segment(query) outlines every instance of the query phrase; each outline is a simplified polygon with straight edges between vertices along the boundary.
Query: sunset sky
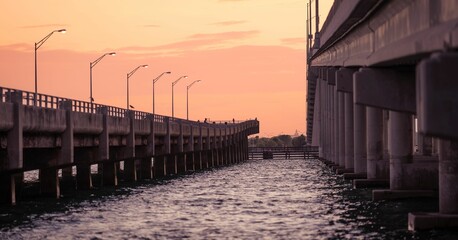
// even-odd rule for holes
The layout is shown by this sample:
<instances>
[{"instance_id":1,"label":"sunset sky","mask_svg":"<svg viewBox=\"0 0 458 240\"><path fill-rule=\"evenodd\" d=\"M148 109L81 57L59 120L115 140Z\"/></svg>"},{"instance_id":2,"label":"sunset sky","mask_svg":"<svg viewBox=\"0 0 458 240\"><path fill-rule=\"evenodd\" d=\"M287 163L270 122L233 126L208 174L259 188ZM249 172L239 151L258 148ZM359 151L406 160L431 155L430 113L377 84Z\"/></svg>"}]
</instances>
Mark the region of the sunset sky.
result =
<instances>
[{"instance_id":1,"label":"sunset sky","mask_svg":"<svg viewBox=\"0 0 458 240\"><path fill-rule=\"evenodd\" d=\"M203 81L194 85L190 91L190 120L209 118L213 120L246 119L257 117L261 124L261 136L270 136L282 133L291 135L296 131L305 132L305 100L306 92L305 69L305 34L306 1L288 0L137 0L130 1L112 0L99 0L95 1L71 0L17 1L7 0L0 3L0 86L34 91L34 44L55 29L67 28L66 34L55 33L38 51L38 92L46 94L89 101L89 63L105 53L115 51L117 56L106 56L93 70L93 93L95 102L126 108L126 74L141 64L148 64L149 68L138 70L130 80L130 103L136 110L152 112L152 80L165 70L173 73L163 76L156 84L156 114L171 115L171 82L183 75L188 75L189 79L182 79L175 87L175 117L186 118L186 85L199 78ZM320 1L322 22L333 0Z\"/></svg>"}]
</instances>

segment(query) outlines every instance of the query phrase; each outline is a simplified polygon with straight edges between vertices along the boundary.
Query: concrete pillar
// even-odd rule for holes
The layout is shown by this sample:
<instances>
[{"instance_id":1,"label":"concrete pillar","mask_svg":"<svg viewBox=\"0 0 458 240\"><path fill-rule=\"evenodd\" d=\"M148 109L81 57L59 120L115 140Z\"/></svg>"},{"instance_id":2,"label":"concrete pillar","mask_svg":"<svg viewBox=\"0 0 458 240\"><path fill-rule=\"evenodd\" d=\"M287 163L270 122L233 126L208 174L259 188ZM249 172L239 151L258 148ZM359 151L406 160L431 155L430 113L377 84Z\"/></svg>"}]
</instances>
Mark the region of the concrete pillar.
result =
<instances>
[{"instance_id":1,"label":"concrete pillar","mask_svg":"<svg viewBox=\"0 0 458 240\"><path fill-rule=\"evenodd\" d=\"M367 107L366 115L367 123L366 127L367 137L367 175L369 179L378 179L384 177L384 175L378 165L378 162L383 161L383 125L382 110L377 108L371 107Z\"/></svg>"},{"instance_id":2,"label":"concrete pillar","mask_svg":"<svg viewBox=\"0 0 458 240\"><path fill-rule=\"evenodd\" d=\"M39 177L41 194L44 196L59 199L60 195L60 188L58 174L58 170L55 168L48 168L44 169L40 169L39 172Z\"/></svg>"},{"instance_id":3,"label":"concrete pillar","mask_svg":"<svg viewBox=\"0 0 458 240\"><path fill-rule=\"evenodd\" d=\"M456 186L458 182L458 142L456 141L445 140L441 139L439 142L439 213L409 213L408 218L408 226L409 230L424 230L436 228L456 230L458 226L458 189Z\"/></svg>"},{"instance_id":4,"label":"concrete pillar","mask_svg":"<svg viewBox=\"0 0 458 240\"><path fill-rule=\"evenodd\" d=\"M161 178L165 176L166 176L166 160L164 155L156 155L154 158L154 162L153 166L154 172L154 178Z\"/></svg>"},{"instance_id":5,"label":"concrete pillar","mask_svg":"<svg viewBox=\"0 0 458 240\"><path fill-rule=\"evenodd\" d=\"M186 158L186 153L182 152L180 152L176 154L176 170L177 174L182 174L186 173L187 169Z\"/></svg>"},{"instance_id":6,"label":"concrete pillar","mask_svg":"<svg viewBox=\"0 0 458 240\"><path fill-rule=\"evenodd\" d=\"M152 179L153 177L153 158L155 155L155 122L154 115L148 115L147 118L149 121L150 128L150 132L148 135L147 140L146 153L146 157L145 157L140 160L141 162L141 178L144 179Z\"/></svg>"},{"instance_id":7,"label":"concrete pillar","mask_svg":"<svg viewBox=\"0 0 458 240\"><path fill-rule=\"evenodd\" d=\"M452 214L458 217L458 189L457 185L458 181L458 141L453 141L441 140L439 144L439 212L442 214Z\"/></svg>"},{"instance_id":8,"label":"concrete pillar","mask_svg":"<svg viewBox=\"0 0 458 240\"><path fill-rule=\"evenodd\" d=\"M3 170L8 170L19 169L23 167L23 122L24 114L22 102L22 91L11 92L9 96L10 101L13 105L13 127L8 131L7 138L7 156L2 166L1 166Z\"/></svg>"},{"instance_id":9,"label":"concrete pillar","mask_svg":"<svg viewBox=\"0 0 458 240\"><path fill-rule=\"evenodd\" d=\"M91 170L91 166L88 164L78 164L77 167L77 172L76 176L77 184L77 189L80 190L88 190L92 188L93 186L92 181Z\"/></svg>"},{"instance_id":10,"label":"concrete pillar","mask_svg":"<svg viewBox=\"0 0 458 240\"><path fill-rule=\"evenodd\" d=\"M154 157L145 157L140 160L141 162L141 179L152 179L153 177L153 169L152 158Z\"/></svg>"},{"instance_id":11,"label":"concrete pillar","mask_svg":"<svg viewBox=\"0 0 458 240\"><path fill-rule=\"evenodd\" d=\"M319 101L318 100L319 106L319 119L318 123L320 123L319 136L320 134L319 141L319 157L320 159L324 159L324 148L323 150L324 144L324 86L325 86L324 82L321 77L321 73L317 74L319 75L317 81L317 90L316 94L318 95Z\"/></svg>"},{"instance_id":12,"label":"concrete pillar","mask_svg":"<svg viewBox=\"0 0 458 240\"><path fill-rule=\"evenodd\" d=\"M61 148L59 152L59 155L57 164L60 165L71 164L74 160L74 154L73 131L73 125L74 123L73 118L72 103L71 99L66 101L61 101L58 108L65 110L66 120L66 127L64 131L61 135Z\"/></svg>"},{"instance_id":13,"label":"concrete pillar","mask_svg":"<svg viewBox=\"0 0 458 240\"><path fill-rule=\"evenodd\" d=\"M345 167L349 172L353 172L354 170L354 134L353 103L353 97L352 93L344 93L345 103Z\"/></svg>"},{"instance_id":14,"label":"concrete pillar","mask_svg":"<svg viewBox=\"0 0 458 240\"><path fill-rule=\"evenodd\" d=\"M332 85L331 85L329 93L329 99L328 99L330 107L329 112L329 116L330 120L328 126L330 130L329 138L331 151L331 157L330 162L334 163L334 166L337 162L337 154L336 147L337 149L336 138L336 128L335 130L336 125L335 120L336 122L335 109L335 99L336 87Z\"/></svg>"},{"instance_id":15,"label":"concrete pillar","mask_svg":"<svg viewBox=\"0 0 458 240\"><path fill-rule=\"evenodd\" d=\"M355 188L374 187L389 187L389 170L388 161L384 159L383 152L384 147L383 142L383 116L382 109L371 107L366 107L366 136L367 146L366 144L367 152L367 179L355 179L353 183Z\"/></svg>"},{"instance_id":16,"label":"concrete pillar","mask_svg":"<svg viewBox=\"0 0 458 240\"><path fill-rule=\"evenodd\" d=\"M175 159L176 171L177 175L179 173L185 173L186 171L186 154L184 154L184 143L183 128L183 124L181 120L179 120L179 133L177 141L177 153L175 154L176 158Z\"/></svg>"},{"instance_id":17,"label":"concrete pillar","mask_svg":"<svg viewBox=\"0 0 458 240\"><path fill-rule=\"evenodd\" d=\"M336 167L340 166L340 159L339 157L341 153L340 150L340 132L341 134L339 127L340 127L339 120L339 106L340 108L337 89L334 89L333 94L333 98L332 98L334 102L333 105L333 126L334 150L335 154L334 163Z\"/></svg>"},{"instance_id":18,"label":"concrete pillar","mask_svg":"<svg viewBox=\"0 0 458 240\"><path fill-rule=\"evenodd\" d=\"M421 230L435 228L446 228L455 231L458 227L458 149L458 128L456 122L458 118L458 101L456 94L458 91L458 85L455 77L458 72L458 54L455 52L443 52L434 54L429 58L422 61L417 65L417 76L416 76L418 131L422 134L435 137L434 146L438 148L439 158L439 213L409 213L409 218L408 222L409 230Z\"/></svg>"},{"instance_id":19,"label":"concrete pillar","mask_svg":"<svg viewBox=\"0 0 458 240\"><path fill-rule=\"evenodd\" d=\"M16 204L16 191L15 176L10 174L1 174L0 177L0 195L1 193L0 203L4 203L14 205Z\"/></svg>"},{"instance_id":20,"label":"concrete pillar","mask_svg":"<svg viewBox=\"0 0 458 240\"><path fill-rule=\"evenodd\" d=\"M65 167L67 168L62 168L62 179L65 180L72 180L73 176L73 168L71 167Z\"/></svg>"},{"instance_id":21,"label":"concrete pillar","mask_svg":"<svg viewBox=\"0 0 458 240\"><path fill-rule=\"evenodd\" d=\"M329 87L327 83L323 77L323 122L322 126L323 130L323 148L324 158L327 162L329 160L329 156L328 141L329 141L328 136L329 128L328 130L329 112L328 104L329 98L328 99L329 91Z\"/></svg>"},{"instance_id":22,"label":"concrete pillar","mask_svg":"<svg viewBox=\"0 0 458 240\"><path fill-rule=\"evenodd\" d=\"M337 157L336 154L335 131L334 127L335 127L334 121L336 121L334 114L334 104L335 93L337 89L336 84L336 74L337 68L332 67L327 69L326 75L328 85L327 86L328 90L327 95L327 113L328 117L327 126L328 132L327 137L329 152L329 162L335 161Z\"/></svg>"},{"instance_id":23,"label":"concrete pillar","mask_svg":"<svg viewBox=\"0 0 458 240\"><path fill-rule=\"evenodd\" d=\"M366 178L367 174L367 160L366 137L366 107L354 103L354 174L359 174L362 176L359 178Z\"/></svg>"},{"instance_id":24,"label":"concrete pillar","mask_svg":"<svg viewBox=\"0 0 458 240\"><path fill-rule=\"evenodd\" d=\"M107 186L117 186L118 184L118 179L117 174L118 176L118 170L117 163L113 162L104 162L102 168L103 166L103 180L102 185Z\"/></svg>"},{"instance_id":25,"label":"concrete pillar","mask_svg":"<svg viewBox=\"0 0 458 240\"><path fill-rule=\"evenodd\" d=\"M341 92L337 92L339 108L338 113L338 119L337 119L339 126L338 125L338 129L339 135L338 133L339 144L338 142L339 152L338 150L339 156L338 155L339 161L339 166L341 167L345 167L345 111L344 94Z\"/></svg>"},{"instance_id":26,"label":"concrete pillar","mask_svg":"<svg viewBox=\"0 0 458 240\"><path fill-rule=\"evenodd\" d=\"M102 125L103 129L98 138L99 139L98 154L99 161L109 161L109 143L108 114L108 107L101 107L97 109L97 113L102 115ZM113 186L117 186L117 169L112 162L103 163L99 164L99 173L102 173L102 185Z\"/></svg>"},{"instance_id":27,"label":"concrete pillar","mask_svg":"<svg viewBox=\"0 0 458 240\"><path fill-rule=\"evenodd\" d=\"M432 156L433 154L433 144L432 137L425 136L425 135L420 133L416 133L417 144L416 153L425 156Z\"/></svg>"},{"instance_id":28,"label":"concrete pillar","mask_svg":"<svg viewBox=\"0 0 458 240\"><path fill-rule=\"evenodd\" d=\"M408 176L404 176L403 171L403 164L410 163L412 162L412 125L411 123L412 117L410 114L398 112L390 111L389 130L388 136L388 140L390 155L390 189L397 190L401 190L405 189L406 182L409 181Z\"/></svg>"},{"instance_id":29,"label":"concrete pillar","mask_svg":"<svg viewBox=\"0 0 458 240\"><path fill-rule=\"evenodd\" d=\"M184 153L186 154L186 170L189 171L195 171L196 169L195 165L195 161L194 156L195 156L194 151L192 151Z\"/></svg>"},{"instance_id":30,"label":"concrete pillar","mask_svg":"<svg viewBox=\"0 0 458 240\"><path fill-rule=\"evenodd\" d=\"M135 115L134 111L129 111L128 110L127 115L129 119L129 132L127 136L126 137L126 143L125 152L124 156L126 160L124 160L124 179L127 181L136 181L137 179L137 174L135 158L135 132L134 128L135 122Z\"/></svg>"}]
</instances>

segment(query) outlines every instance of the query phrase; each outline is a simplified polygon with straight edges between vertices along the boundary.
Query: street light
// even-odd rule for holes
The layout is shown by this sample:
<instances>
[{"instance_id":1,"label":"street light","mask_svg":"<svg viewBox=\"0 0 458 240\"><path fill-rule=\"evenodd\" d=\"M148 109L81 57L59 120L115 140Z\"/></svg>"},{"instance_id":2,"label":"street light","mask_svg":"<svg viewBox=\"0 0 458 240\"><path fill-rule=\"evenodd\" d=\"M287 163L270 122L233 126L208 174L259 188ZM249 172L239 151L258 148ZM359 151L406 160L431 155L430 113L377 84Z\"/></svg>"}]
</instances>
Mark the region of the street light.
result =
<instances>
[{"instance_id":1,"label":"street light","mask_svg":"<svg viewBox=\"0 0 458 240\"><path fill-rule=\"evenodd\" d=\"M171 74L171 73L169 70L168 72L164 72L162 73L157 77L153 80L153 116L155 113L155 84L159 79L161 77L165 74Z\"/></svg>"},{"instance_id":2,"label":"street light","mask_svg":"<svg viewBox=\"0 0 458 240\"><path fill-rule=\"evenodd\" d=\"M196 83L202 81L200 80L196 80L194 81L189 85L187 87L187 120L189 120L189 100L188 102L189 98L188 100L189 93L189 89Z\"/></svg>"},{"instance_id":3,"label":"street light","mask_svg":"<svg viewBox=\"0 0 458 240\"><path fill-rule=\"evenodd\" d=\"M129 73L127 75L127 109L128 111L130 106L129 103L129 78L140 68L146 68L149 66L147 65L141 65L137 67Z\"/></svg>"},{"instance_id":4,"label":"street light","mask_svg":"<svg viewBox=\"0 0 458 240\"><path fill-rule=\"evenodd\" d=\"M38 42L35 42L35 52L34 50L35 56L35 85L34 102L35 107L37 104L37 51L51 36L54 32L65 33L66 31L66 29L58 29L60 30L55 30L50 33Z\"/></svg>"},{"instance_id":5,"label":"street light","mask_svg":"<svg viewBox=\"0 0 458 240\"><path fill-rule=\"evenodd\" d=\"M90 96L91 108L92 110L92 105L94 100L92 92L92 68L103 59L106 55L114 56L117 54L114 52L109 52L111 53L106 53L104 54L100 57L94 61L92 62L90 62Z\"/></svg>"},{"instance_id":6,"label":"street light","mask_svg":"<svg viewBox=\"0 0 458 240\"><path fill-rule=\"evenodd\" d=\"M172 82L172 120L174 117L174 85L175 85L183 78L188 78L188 76L184 75L186 76L182 76L176 80L177 81Z\"/></svg>"}]
</instances>

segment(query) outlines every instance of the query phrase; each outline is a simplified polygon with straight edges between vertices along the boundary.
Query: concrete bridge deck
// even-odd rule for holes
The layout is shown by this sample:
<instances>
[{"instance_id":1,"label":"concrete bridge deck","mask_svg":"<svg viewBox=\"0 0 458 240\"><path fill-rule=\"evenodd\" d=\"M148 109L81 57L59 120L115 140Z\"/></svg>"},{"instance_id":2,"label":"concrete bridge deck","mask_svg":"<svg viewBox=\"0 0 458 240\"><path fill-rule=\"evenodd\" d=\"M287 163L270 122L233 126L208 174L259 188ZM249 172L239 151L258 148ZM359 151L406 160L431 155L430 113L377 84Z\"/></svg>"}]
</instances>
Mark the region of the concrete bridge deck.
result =
<instances>
[{"instance_id":1,"label":"concrete bridge deck","mask_svg":"<svg viewBox=\"0 0 458 240\"><path fill-rule=\"evenodd\" d=\"M102 173L103 185L117 186L118 182L119 162L124 161L124 180L131 181L181 173L192 170L237 163L248 159L248 136L259 132L259 123L256 119L240 122L228 122L210 123L198 122L147 113L75 100L38 94L35 102L34 93L0 87L0 192L2 200L14 204L16 200L16 188L23 180L23 172L31 170L40 170L41 193L59 198L60 194L58 172L61 168L63 177L72 177L72 165L77 167L77 189L91 189L92 183L90 165L99 164L99 169Z\"/></svg>"},{"instance_id":2,"label":"concrete bridge deck","mask_svg":"<svg viewBox=\"0 0 458 240\"><path fill-rule=\"evenodd\" d=\"M409 214L409 229L418 229L458 227L458 130L457 126L458 116L458 67L458 1L454 0L336 0L320 32L316 34L313 48L308 50L307 138L311 144L320 148L320 158L347 179L353 179L354 187L374 187L387 186L387 189L373 190L373 200L411 197L439 197L439 212L434 214L414 213Z\"/></svg>"}]
</instances>

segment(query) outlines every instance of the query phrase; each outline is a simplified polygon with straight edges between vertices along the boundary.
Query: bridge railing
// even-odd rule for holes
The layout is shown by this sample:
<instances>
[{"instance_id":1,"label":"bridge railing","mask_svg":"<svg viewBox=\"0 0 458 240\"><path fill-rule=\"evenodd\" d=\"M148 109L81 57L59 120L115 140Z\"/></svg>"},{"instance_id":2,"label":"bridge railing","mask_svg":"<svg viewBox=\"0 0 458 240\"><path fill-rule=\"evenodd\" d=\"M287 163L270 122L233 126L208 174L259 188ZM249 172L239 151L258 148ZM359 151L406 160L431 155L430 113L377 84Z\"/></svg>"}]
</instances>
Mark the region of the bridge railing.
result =
<instances>
[{"instance_id":1,"label":"bridge railing","mask_svg":"<svg viewBox=\"0 0 458 240\"><path fill-rule=\"evenodd\" d=\"M72 101L72 111L84 113L100 113L102 108L106 108L108 116L121 118L126 117L126 115L129 110L122 108L83 101L48 95L39 93L35 95L35 93L11 88L0 87L0 102L10 102L11 100L9 96L13 93L17 92L21 92L22 96L22 104L26 106L34 106L42 108L54 109L58 109L63 101ZM196 125L206 123L204 122L199 122L169 117L155 114L153 117L154 122L164 123L168 117L173 122L179 122ZM145 119L154 114L140 111L134 111L134 119L140 120ZM241 124L247 121L235 121L213 121L211 122L207 121L207 124Z\"/></svg>"}]
</instances>

